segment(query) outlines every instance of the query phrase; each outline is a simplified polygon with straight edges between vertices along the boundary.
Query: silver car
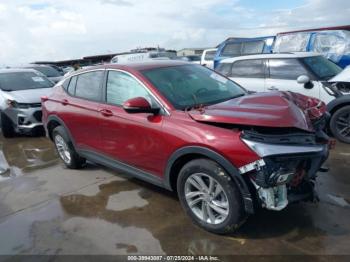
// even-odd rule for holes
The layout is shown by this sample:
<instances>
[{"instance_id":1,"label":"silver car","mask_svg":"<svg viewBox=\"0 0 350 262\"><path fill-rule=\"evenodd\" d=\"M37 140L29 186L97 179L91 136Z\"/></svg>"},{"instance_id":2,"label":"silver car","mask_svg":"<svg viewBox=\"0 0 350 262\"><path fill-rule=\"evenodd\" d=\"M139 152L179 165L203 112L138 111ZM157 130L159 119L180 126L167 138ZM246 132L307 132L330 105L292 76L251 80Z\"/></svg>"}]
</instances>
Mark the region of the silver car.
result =
<instances>
[{"instance_id":1,"label":"silver car","mask_svg":"<svg viewBox=\"0 0 350 262\"><path fill-rule=\"evenodd\" d=\"M41 104L41 97L50 94L54 83L41 73L32 69L4 69L0 71L0 107L1 117L0 117L2 133L4 137L11 137L16 133L30 133L42 128L42 123L41 119L42 115Z\"/></svg>"}]
</instances>

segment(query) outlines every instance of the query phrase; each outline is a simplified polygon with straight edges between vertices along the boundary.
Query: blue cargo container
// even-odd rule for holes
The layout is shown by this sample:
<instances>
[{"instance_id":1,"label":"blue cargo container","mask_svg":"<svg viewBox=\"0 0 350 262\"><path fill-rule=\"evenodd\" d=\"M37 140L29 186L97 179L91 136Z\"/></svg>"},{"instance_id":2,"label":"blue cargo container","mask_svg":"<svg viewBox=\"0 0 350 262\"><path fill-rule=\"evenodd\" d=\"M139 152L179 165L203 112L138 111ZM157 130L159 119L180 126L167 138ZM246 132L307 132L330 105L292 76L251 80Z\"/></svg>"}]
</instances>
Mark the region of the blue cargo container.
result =
<instances>
[{"instance_id":1,"label":"blue cargo container","mask_svg":"<svg viewBox=\"0 0 350 262\"><path fill-rule=\"evenodd\" d=\"M229 38L220 44L219 43L218 49L214 58L214 70L216 67L222 59L239 56L251 54L270 53L272 52L272 49L275 36L264 36L266 37L246 38Z\"/></svg>"},{"instance_id":2,"label":"blue cargo container","mask_svg":"<svg viewBox=\"0 0 350 262\"><path fill-rule=\"evenodd\" d=\"M340 66L344 68L350 64L350 25L348 26L343 26L323 28L311 29L287 32L277 34L273 48L273 53L288 52L296 52L301 51L312 52L316 52L320 53Z\"/></svg>"}]
</instances>

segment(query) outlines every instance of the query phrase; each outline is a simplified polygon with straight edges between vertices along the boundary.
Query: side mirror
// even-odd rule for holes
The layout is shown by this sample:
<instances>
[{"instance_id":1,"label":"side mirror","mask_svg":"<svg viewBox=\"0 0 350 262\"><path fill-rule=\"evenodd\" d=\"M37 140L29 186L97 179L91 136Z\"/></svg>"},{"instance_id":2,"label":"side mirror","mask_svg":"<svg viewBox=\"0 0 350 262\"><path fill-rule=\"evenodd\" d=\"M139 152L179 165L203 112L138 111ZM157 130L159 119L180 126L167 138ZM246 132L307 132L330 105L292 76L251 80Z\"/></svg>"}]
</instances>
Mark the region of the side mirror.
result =
<instances>
[{"instance_id":1,"label":"side mirror","mask_svg":"<svg viewBox=\"0 0 350 262\"><path fill-rule=\"evenodd\" d=\"M305 75L302 75L297 78L297 82L300 84L305 84L309 82L310 82L310 80L309 76Z\"/></svg>"},{"instance_id":2,"label":"side mirror","mask_svg":"<svg viewBox=\"0 0 350 262\"><path fill-rule=\"evenodd\" d=\"M311 81L309 77L310 76L304 75L302 75L297 78L297 82L300 84L302 84L305 86L303 87L307 89L311 89L315 86L314 85Z\"/></svg>"},{"instance_id":3,"label":"side mirror","mask_svg":"<svg viewBox=\"0 0 350 262\"><path fill-rule=\"evenodd\" d=\"M126 112L131 114L138 113L147 113L158 114L160 110L159 108L152 108L150 104L145 98L141 97L137 97L128 100L123 103L123 108Z\"/></svg>"}]
</instances>

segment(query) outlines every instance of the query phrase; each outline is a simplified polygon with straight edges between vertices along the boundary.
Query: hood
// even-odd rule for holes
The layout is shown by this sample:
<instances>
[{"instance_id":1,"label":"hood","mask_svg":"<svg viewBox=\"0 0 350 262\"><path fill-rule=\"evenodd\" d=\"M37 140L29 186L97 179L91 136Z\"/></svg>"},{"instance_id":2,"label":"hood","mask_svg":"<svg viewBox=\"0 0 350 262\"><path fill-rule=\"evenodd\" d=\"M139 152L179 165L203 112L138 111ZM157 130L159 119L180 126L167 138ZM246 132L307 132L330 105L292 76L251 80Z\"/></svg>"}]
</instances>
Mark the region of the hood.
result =
<instances>
[{"instance_id":1,"label":"hood","mask_svg":"<svg viewBox=\"0 0 350 262\"><path fill-rule=\"evenodd\" d=\"M52 91L52 88L41 88L39 89L31 89L16 91L6 92L6 97L9 99L14 100L19 103L40 103L41 101L41 96L45 96L49 95Z\"/></svg>"},{"instance_id":2,"label":"hood","mask_svg":"<svg viewBox=\"0 0 350 262\"><path fill-rule=\"evenodd\" d=\"M201 122L232 124L252 126L273 127L296 128L308 131L314 131L312 120L317 119L325 113L326 107L324 103L317 99L290 92L268 92L266 93L259 93L248 95L196 110L188 111L189 115L195 120Z\"/></svg>"},{"instance_id":3,"label":"hood","mask_svg":"<svg viewBox=\"0 0 350 262\"><path fill-rule=\"evenodd\" d=\"M327 81L332 82L350 82L350 66L348 66L337 75L329 80Z\"/></svg>"}]
</instances>

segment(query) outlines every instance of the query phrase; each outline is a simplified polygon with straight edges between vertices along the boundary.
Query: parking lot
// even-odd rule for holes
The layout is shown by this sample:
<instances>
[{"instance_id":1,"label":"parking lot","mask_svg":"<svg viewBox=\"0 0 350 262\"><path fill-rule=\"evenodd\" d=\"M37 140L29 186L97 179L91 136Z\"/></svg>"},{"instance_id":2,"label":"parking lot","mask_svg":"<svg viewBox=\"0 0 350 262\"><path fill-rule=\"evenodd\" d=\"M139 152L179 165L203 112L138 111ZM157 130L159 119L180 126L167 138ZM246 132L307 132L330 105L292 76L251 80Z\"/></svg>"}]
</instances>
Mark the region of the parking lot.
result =
<instances>
[{"instance_id":1,"label":"parking lot","mask_svg":"<svg viewBox=\"0 0 350 262\"><path fill-rule=\"evenodd\" d=\"M13 255L18 254L140 254L205 254L209 255L252 254L280 255L289 254L350 254L350 204L350 146L338 143L327 163L331 169L328 173L319 173L318 185L320 201L318 204L310 203L302 203L289 206L281 212L259 211L257 215L250 217L245 225L236 233L230 236L214 235L196 227L184 213L176 196L172 193L100 166L90 163L80 171L66 169L56 155L52 143L44 137L19 137L6 140L0 135L0 223L0 253Z\"/></svg>"}]
</instances>

